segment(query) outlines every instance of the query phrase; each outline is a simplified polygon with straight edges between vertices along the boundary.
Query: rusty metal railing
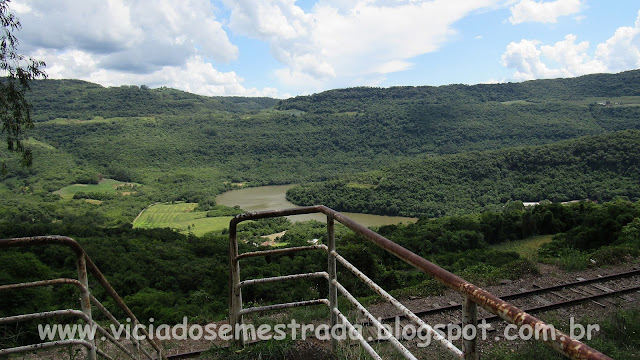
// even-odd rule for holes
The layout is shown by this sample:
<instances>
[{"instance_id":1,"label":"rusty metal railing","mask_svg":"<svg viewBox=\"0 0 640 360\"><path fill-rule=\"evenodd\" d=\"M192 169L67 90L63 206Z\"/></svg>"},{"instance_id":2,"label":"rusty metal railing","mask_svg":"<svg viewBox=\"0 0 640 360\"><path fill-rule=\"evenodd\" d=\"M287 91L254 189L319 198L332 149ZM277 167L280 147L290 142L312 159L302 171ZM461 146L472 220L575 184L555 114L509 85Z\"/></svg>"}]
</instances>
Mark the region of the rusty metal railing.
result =
<instances>
[{"instance_id":1,"label":"rusty metal railing","mask_svg":"<svg viewBox=\"0 0 640 360\"><path fill-rule=\"evenodd\" d=\"M591 359L595 360L610 359L609 357L550 326L509 303L449 272L341 214L327 207L319 205L288 209L245 213L238 215L231 220L229 230L230 277L229 300L229 315L233 338L238 346L243 347L246 340L244 332L238 330L243 328L243 315L250 313L321 304L327 304L330 309L330 326L335 326L341 322L351 331L355 331L354 327L338 308L338 291L361 312L391 343L406 359L415 359L414 355L396 338L363 306L336 279L336 263L338 262L362 280L375 292L398 309L411 321L427 331L428 335L448 352L456 357L466 359L478 359L477 338L462 341L461 350L426 323L336 252L334 223L338 221L356 233L457 292L463 297L462 306L462 327L469 326L477 327L477 306L497 315L504 320L519 327L526 326L541 330L541 336L536 338L571 359ZM251 252L239 254L237 240L237 225L242 221L310 213L324 213L327 217L328 244ZM239 261L244 258L315 250L320 249L327 252L328 266L327 272L320 272L241 281ZM329 291L328 298L249 308L243 308L242 299L242 288L252 284L298 279L312 277L322 277L328 280ZM382 359L361 335L356 338L374 359ZM332 338L332 345L335 351L337 345L337 340Z\"/></svg>"},{"instance_id":2,"label":"rusty metal railing","mask_svg":"<svg viewBox=\"0 0 640 360\"><path fill-rule=\"evenodd\" d=\"M0 285L0 292L4 291L51 286L68 285L73 285L79 290L81 311L69 309L28 314L0 318L0 324L15 323L31 320L65 316L79 319L89 326L95 326L97 332L101 334L105 341L112 343L131 359L166 359L161 347L149 335L144 327L135 327L140 323L90 258L76 241L68 237L58 236L41 236L36 237L5 239L0 239L0 248L54 245L60 245L68 247L75 253L78 280L64 278L23 283ZM132 322L132 329L139 329L147 343L155 354L155 358L140 342L137 336L132 336L130 328L122 326L109 310L93 296L89 289L88 276L89 271L100 285ZM97 354L106 359L112 359L97 347L95 339L62 339L58 340L10 348L0 349L0 356L17 353L30 352L40 349L73 345L81 345L87 349L87 358L91 360L96 359ZM92 315L92 303L116 326L123 329L128 338L132 339L134 349L130 349L113 337L111 333L94 321Z\"/></svg>"}]
</instances>

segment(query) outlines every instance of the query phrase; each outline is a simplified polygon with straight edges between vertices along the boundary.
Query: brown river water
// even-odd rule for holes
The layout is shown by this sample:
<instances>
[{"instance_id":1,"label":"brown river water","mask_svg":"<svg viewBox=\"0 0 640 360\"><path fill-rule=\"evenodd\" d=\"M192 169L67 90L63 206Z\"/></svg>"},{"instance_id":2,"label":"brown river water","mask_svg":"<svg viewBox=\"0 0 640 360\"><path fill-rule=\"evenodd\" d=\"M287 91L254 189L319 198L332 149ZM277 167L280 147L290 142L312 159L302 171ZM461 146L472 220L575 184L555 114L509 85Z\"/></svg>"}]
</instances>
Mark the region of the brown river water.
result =
<instances>
[{"instance_id":1,"label":"brown river water","mask_svg":"<svg viewBox=\"0 0 640 360\"><path fill-rule=\"evenodd\" d=\"M233 190L221 194L216 197L216 202L221 205L232 206L238 206L246 211L257 211L270 210L299 207L286 200L286 191L295 185L291 185L284 185L266 186ZM369 227L411 222L416 222L417 218L390 216L386 216L346 212L342 214L365 226ZM294 222L313 220L317 220L322 222L326 222L326 216L322 214L306 214L287 217Z\"/></svg>"}]
</instances>

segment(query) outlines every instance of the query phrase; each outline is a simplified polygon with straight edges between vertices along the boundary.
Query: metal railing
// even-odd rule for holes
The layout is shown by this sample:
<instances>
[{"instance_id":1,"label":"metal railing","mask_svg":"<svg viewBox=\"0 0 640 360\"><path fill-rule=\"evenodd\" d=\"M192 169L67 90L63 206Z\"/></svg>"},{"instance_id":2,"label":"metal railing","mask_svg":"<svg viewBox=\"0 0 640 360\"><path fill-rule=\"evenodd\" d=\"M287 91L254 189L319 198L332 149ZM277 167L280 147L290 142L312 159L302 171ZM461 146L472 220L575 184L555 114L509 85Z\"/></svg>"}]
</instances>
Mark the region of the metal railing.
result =
<instances>
[{"instance_id":1,"label":"metal railing","mask_svg":"<svg viewBox=\"0 0 640 360\"><path fill-rule=\"evenodd\" d=\"M338 291L363 314L406 359L417 359L414 355L396 338L363 306L336 279L336 264L339 263L363 281L375 292L402 312L406 318L426 331L431 338L448 352L456 357L466 359L478 359L476 338L464 340L460 349L404 306L383 289L336 252L334 223L338 221L356 233L421 271L429 275L462 296L462 325L477 327L477 305L517 327L527 326L542 332L537 339L544 342L560 353L572 359L610 359L609 357L561 332L509 303L449 272L341 214L329 208L320 205L288 209L245 213L234 217L230 222L229 233L230 277L229 300L229 321L232 327L232 334L237 346L244 347L246 339L243 329L243 316L250 313L321 304L327 304L330 309L330 324L332 328L341 322L351 332L355 332L355 328L338 308ZM244 253L238 254L237 225L242 221L303 214L322 213L327 216L327 245L315 245ZM326 272L319 272L240 281L240 260L244 258L316 250L323 249L327 254L328 267ZM327 278L329 288L328 299L320 299L248 308L243 308L242 297L242 288L249 285L304 278L320 278ZM365 339L358 335L357 339L362 345L366 352L376 359L382 359ZM332 346L335 352L337 346L337 340L332 337Z\"/></svg>"},{"instance_id":2,"label":"metal railing","mask_svg":"<svg viewBox=\"0 0 640 360\"><path fill-rule=\"evenodd\" d=\"M78 279L63 278L25 283L9 284L0 286L0 291L13 291L27 288L31 288L66 285L73 285L79 290L81 311L69 309L19 315L0 318L0 324L14 323L38 319L44 319L56 317L71 317L82 320L88 326L94 326L104 340L113 344L124 353L127 357L135 359L166 359L161 347L151 339L144 326L135 326L140 324L138 320L78 243L69 237L57 236L41 236L36 237L5 239L0 240L0 248L57 245L67 246L75 253ZM30 352L41 349L74 345L81 345L87 349L87 357L91 360L96 359L97 355L107 359L112 358L96 346L95 339L64 339L10 348L0 349L0 356L17 353ZM123 326L105 306L95 298L89 289L88 275L89 271L119 308L131 321L131 327ZM113 337L111 333L94 321L92 314L92 304L99 309L109 321L119 329L123 329L128 338L132 340L129 348ZM134 328L141 333L149 350L138 340L139 336L131 333ZM151 355L150 351L155 352L155 356Z\"/></svg>"}]
</instances>

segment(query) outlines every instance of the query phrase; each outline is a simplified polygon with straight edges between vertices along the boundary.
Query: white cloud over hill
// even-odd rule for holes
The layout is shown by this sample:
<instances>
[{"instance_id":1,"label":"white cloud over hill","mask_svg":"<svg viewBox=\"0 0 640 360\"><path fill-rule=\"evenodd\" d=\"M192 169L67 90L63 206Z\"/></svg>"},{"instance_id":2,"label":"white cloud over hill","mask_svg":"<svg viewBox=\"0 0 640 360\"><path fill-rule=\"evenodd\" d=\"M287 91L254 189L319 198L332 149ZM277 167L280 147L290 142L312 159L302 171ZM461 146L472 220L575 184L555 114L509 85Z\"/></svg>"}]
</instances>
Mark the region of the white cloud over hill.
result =
<instances>
[{"instance_id":1,"label":"white cloud over hill","mask_svg":"<svg viewBox=\"0 0 640 360\"><path fill-rule=\"evenodd\" d=\"M552 45L544 45L538 40L523 39L519 42L510 42L502 56L502 62L504 66L515 69L514 78L518 80L527 80L543 78L569 77L601 72L617 72L640 68L640 11L633 27L621 27L616 30L612 37L596 46L592 56L589 52L590 45L588 41L577 42L577 36L570 34L560 41Z\"/></svg>"}]
</instances>

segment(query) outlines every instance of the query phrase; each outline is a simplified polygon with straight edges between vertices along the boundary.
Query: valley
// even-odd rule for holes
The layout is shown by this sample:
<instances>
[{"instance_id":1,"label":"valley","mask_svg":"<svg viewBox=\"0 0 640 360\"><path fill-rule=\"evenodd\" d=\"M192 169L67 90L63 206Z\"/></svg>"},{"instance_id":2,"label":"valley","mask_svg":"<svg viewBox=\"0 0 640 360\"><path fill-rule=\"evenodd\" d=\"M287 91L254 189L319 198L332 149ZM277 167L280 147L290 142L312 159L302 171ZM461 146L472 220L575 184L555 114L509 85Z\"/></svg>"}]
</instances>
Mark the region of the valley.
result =
<instances>
[{"instance_id":1,"label":"valley","mask_svg":"<svg viewBox=\"0 0 640 360\"><path fill-rule=\"evenodd\" d=\"M172 89L125 86L108 88L78 80L36 80L29 95L34 123L25 142L33 152L33 166L23 168L19 155L0 149L0 160L9 170L0 182L0 238L58 234L75 237L138 317L176 324L186 313L192 323L219 321L228 315L228 220L243 212L315 204L330 206L421 256L454 273L484 285L538 276L549 265L569 272L638 262L640 247L640 70L622 73L589 75L571 79L542 80L501 84L339 89L281 100L265 98L204 97ZM336 226L337 249L373 279L399 299L440 295L443 286L341 226ZM327 242L325 217L248 221L237 228L241 253L277 246L305 246L312 240ZM21 251L11 249L0 254L0 284L70 276L73 255L57 249ZM243 280L318 271L327 266L323 254L303 254L248 260L243 266ZM260 285L243 290L243 300L256 304L305 300L327 295L326 281L307 280L299 283ZM73 303L66 290L48 289L38 297L29 292L0 300L0 316L37 311ZM342 269L338 277L363 301L374 302L372 294ZM11 343L29 343L36 334L22 327L11 338ZM265 244L264 235L279 234L278 241ZM525 208L524 202L540 202Z\"/></svg>"}]
</instances>

